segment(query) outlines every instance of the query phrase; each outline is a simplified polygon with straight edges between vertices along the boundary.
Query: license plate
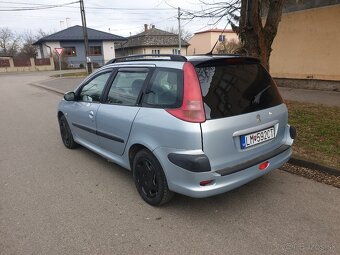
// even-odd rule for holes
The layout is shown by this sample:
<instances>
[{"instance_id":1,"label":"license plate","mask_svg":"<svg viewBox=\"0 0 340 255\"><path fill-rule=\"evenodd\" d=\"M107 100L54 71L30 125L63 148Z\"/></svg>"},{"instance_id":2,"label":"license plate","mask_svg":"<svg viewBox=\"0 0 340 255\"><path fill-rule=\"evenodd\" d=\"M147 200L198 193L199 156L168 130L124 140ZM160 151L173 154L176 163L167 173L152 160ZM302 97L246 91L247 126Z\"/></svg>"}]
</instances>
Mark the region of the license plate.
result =
<instances>
[{"instance_id":1,"label":"license plate","mask_svg":"<svg viewBox=\"0 0 340 255\"><path fill-rule=\"evenodd\" d=\"M272 127L270 128L252 133L246 135L242 135L240 136L241 142L241 148L244 149L264 142L272 139L275 138L275 132L274 127Z\"/></svg>"}]
</instances>

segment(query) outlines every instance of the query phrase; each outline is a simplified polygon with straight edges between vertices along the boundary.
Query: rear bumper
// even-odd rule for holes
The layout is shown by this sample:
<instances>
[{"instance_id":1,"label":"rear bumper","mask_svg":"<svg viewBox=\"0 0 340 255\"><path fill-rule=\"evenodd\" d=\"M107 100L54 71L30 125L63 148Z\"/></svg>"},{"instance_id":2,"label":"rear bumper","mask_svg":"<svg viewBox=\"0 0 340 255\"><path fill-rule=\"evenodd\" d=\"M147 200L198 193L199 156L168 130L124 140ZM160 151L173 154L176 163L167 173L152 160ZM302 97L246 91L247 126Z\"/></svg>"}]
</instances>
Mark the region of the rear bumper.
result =
<instances>
[{"instance_id":1,"label":"rear bumper","mask_svg":"<svg viewBox=\"0 0 340 255\"><path fill-rule=\"evenodd\" d=\"M257 162L253 161L254 165L244 164L244 169L238 169L238 171L229 172L224 174L225 169L219 171L199 172L193 172L182 168L174 164L167 158L170 153L182 153L180 152L175 152L169 148L159 148L154 151L155 154L161 163L167 178L169 189L175 192L192 197L201 198L217 195L231 190L243 185L271 171L280 167L290 159L292 152L291 146L287 146L285 149L276 154L271 155L271 157L262 159L269 162L269 166L264 170L259 170L259 164L263 161ZM185 151L185 154L202 155L203 151ZM210 185L202 186L199 183L206 180L213 180Z\"/></svg>"}]
</instances>

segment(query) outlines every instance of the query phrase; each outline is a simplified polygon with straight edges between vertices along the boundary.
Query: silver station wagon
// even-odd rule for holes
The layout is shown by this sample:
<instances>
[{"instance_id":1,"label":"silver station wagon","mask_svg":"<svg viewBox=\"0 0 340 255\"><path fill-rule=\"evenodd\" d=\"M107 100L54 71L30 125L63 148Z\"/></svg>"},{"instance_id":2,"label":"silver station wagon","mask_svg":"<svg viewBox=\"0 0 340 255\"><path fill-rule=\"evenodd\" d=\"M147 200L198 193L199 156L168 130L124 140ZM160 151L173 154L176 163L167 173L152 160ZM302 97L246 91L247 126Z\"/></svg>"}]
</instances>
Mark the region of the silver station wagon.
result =
<instances>
[{"instance_id":1,"label":"silver station wagon","mask_svg":"<svg viewBox=\"0 0 340 255\"><path fill-rule=\"evenodd\" d=\"M234 189L279 167L289 160L292 153L292 146L296 133L295 128L288 125L288 112L273 80L257 59L232 55L191 56L185 57L177 55L140 55L114 59L85 79L75 91L66 93L58 108L58 117L62 141L67 148L71 149L81 145L133 172L133 176L137 190L142 198L151 205L159 205L168 202L175 193L198 198L212 196Z\"/></svg>"}]
</instances>

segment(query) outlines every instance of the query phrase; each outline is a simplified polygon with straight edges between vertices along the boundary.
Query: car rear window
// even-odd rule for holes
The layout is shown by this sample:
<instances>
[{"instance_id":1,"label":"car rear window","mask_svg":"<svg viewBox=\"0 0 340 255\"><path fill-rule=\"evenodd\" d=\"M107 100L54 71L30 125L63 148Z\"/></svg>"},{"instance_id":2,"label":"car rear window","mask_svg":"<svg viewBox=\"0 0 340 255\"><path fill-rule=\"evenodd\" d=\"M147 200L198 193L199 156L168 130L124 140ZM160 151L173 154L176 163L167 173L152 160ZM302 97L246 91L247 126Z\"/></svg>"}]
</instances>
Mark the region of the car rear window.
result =
<instances>
[{"instance_id":1,"label":"car rear window","mask_svg":"<svg viewBox=\"0 0 340 255\"><path fill-rule=\"evenodd\" d=\"M198 75L201 87L203 98L205 111L207 119L214 119L228 117L252 112L272 107L282 103L282 99L272 79L266 70L258 63L240 63L234 64L224 63L220 63L207 65L203 64L196 66L196 71Z\"/></svg>"}]
</instances>

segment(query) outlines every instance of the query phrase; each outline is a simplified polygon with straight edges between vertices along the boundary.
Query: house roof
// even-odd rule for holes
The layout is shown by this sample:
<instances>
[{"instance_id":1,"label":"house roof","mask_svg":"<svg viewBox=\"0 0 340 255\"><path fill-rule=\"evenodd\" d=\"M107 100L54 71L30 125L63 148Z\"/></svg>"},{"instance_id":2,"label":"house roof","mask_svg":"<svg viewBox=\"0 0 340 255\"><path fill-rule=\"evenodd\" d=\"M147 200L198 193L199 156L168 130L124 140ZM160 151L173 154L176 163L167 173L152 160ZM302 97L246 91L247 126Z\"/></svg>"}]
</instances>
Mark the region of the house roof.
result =
<instances>
[{"instance_id":1,"label":"house roof","mask_svg":"<svg viewBox=\"0 0 340 255\"><path fill-rule=\"evenodd\" d=\"M34 45L49 41L83 41L84 39L82 26L76 25L47 36L40 39L36 42L35 41ZM89 41L122 41L126 40L126 38L116 35L104 32L89 28L87 28L88 38Z\"/></svg>"},{"instance_id":2,"label":"house roof","mask_svg":"<svg viewBox=\"0 0 340 255\"><path fill-rule=\"evenodd\" d=\"M143 32L133 36L128 37L127 39L127 43L126 43L121 47L117 44L117 48L135 48L139 47L152 46L162 47L171 46L178 46L178 34L176 34L161 30L154 27L153 27L149 29L148 29ZM189 45L186 41L182 39L181 44L182 46L186 47Z\"/></svg>"},{"instance_id":3,"label":"house roof","mask_svg":"<svg viewBox=\"0 0 340 255\"><path fill-rule=\"evenodd\" d=\"M223 33L221 32L226 33L236 33L231 29L227 29L223 31L223 29L210 29L208 30L200 31L193 34L209 33L212 32L216 32Z\"/></svg>"}]
</instances>

